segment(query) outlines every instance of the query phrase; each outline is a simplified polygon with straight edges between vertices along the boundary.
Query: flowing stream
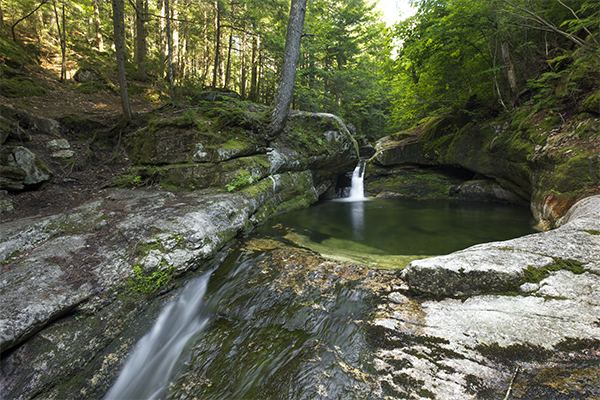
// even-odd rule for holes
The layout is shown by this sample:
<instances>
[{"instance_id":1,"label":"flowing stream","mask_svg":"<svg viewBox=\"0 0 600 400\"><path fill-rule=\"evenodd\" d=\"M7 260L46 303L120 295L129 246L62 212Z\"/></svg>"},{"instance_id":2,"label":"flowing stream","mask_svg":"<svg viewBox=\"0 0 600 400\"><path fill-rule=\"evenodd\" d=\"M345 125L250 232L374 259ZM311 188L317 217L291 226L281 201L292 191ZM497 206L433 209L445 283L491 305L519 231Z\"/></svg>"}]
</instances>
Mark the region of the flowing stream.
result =
<instances>
[{"instance_id":1,"label":"flowing stream","mask_svg":"<svg viewBox=\"0 0 600 400\"><path fill-rule=\"evenodd\" d=\"M380 257L421 257L447 253L481 242L507 239L531 233L532 220L527 210L515 207L442 202L383 200L365 201L362 188L351 191L351 197L342 201L325 202L307 209L280 215L258 229L247 239L236 244L219 266L188 283L177 300L165 307L153 327L140 341L125 364L118 379L108 393L106 399L301 399L335 398L340 399L372 398L377 390L370 375L369 349L373 347L373 337L362 323L372 314L373 292L365 289L390 277L389 272L365 269L357 265L316 262L312 253L290 250L292 246L307 248L325 255L345 253L346 260L358 254ZM362 187L360 164L353 183Z\"/></svg>"}]
</instances>

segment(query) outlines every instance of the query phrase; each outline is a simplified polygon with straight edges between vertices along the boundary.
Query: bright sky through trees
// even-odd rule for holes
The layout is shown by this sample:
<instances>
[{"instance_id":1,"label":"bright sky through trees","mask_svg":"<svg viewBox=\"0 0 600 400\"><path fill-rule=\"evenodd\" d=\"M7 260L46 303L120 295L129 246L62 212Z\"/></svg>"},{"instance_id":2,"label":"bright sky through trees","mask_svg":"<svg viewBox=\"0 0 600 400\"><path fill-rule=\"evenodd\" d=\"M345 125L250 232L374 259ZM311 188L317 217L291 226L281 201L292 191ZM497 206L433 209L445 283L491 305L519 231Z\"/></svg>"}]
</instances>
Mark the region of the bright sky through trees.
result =
<instances>
[{"instance_id":1,"label":"bright sky through trees","mask_svg":"<svg viewBox=\"0 0 600 400\"><path fill-rule=\"evenodd\" d=\"M416 13L417 9L410 6L409 0L378 0L379 8L383 14L383 18L387 25L390 26L399 21L408 18Z\"/></svg>"}]
</instances>

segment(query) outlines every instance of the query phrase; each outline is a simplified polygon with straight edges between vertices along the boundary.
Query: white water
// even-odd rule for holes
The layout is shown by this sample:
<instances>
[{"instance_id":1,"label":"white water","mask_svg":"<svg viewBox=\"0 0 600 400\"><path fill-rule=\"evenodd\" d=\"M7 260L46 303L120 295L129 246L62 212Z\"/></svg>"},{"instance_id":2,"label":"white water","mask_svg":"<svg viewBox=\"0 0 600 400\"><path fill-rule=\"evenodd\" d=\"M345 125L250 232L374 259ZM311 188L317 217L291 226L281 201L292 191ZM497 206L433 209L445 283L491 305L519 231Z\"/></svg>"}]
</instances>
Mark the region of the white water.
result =
<instances>
[{"instance_id":1,"label":"white water","mask_svg":"<svg viewBox=\"0 0 600 400\"><path fill-rule=\"evenodd\" d=\"M348 199L350 201L356 201L365 199L364 192L364 177L365 163L361 160L357 165L353 173L350 192Z\"/></svg>"},{"instance_id":2,"label":"white water","mask_svg":"<svg viewBox=\"0 0 600 400\"><path fill-rule=\"evenodd\" d=\"M208 321L208 316L202 315L199 311L202 305L211 273L209 272L186 285L178 300L168 305L161 313L152 329L141 339L124 365L117 380L104 399L157 399L162 395L175 371L179 359L191 338L202 330Z\"/></svg>"},{"instance_id":3,"label":"white water","mask_svg":"<svg viewBox=\"0 0 600 400\"><path fill-rule=\"evenodd\" d=\"M366 165L365 161L359 161L354 171L352 176L350 192L348 197L340 198L334 200L341 201L346 201L350 202L359 201L363 201L367 200L364 194L364 174Z\"/></svg>"}]
</instances>

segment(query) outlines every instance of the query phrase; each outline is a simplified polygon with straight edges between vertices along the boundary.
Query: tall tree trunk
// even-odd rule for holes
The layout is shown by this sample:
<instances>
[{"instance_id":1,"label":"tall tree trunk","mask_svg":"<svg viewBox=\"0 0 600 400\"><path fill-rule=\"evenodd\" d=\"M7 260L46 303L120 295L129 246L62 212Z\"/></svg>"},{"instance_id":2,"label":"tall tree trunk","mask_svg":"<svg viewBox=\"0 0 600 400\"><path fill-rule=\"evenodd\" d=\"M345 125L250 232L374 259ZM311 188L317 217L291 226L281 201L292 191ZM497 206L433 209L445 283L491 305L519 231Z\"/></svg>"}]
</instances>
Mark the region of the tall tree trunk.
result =
<instances>
[{"instance_id":1,"label":"tall tree trunk","mask_svg":"<svg viewBox=\"0 0 600 400\"><path fill-rule=\"evenodd\" d=\"M58 12L56 5L56 0L54 0L53 3L54 11L56 20L60 43L61 51L61 65L60 82L64 81L66 78L66 40L65 21L64 0L62 6L62 28L61 25L60 20Z\"/></svg>"},{"instance_id":2,"label":"tall tree trunk","mask_svg":"<svg viewBox=\"0 0 600 400\"><path fill-rule=\"evenodd\" d=\"M125 18L125 10L124 1L126 0L120 0L119 3L120 10L119 10L121 17L121 28L120 37L124 62L128 62L128 55L126 37L126 32L124 20Z\"/></svg>"},{"instance_id":3,"label":"tall tree trunk","mask_svg":"<svg viewBox=\"0 0 600 400\"><path fill-rule=\"evenodd\" d=\"M206 8L203 11L203 26L202 33L203 43L202 54L200 60L200 65L202 77L202 87L206 87L206 81L208 78L208 72L210 63L209 56L209 51L208 28L208 14Z\"/></svg>"},{"instance_id":4,"label":"tall tree trunk","mask_svg":"<svg viewBox=\"0 0 600 400\"><path fill-rule=\"evenodd\" d=\"M159 44L159 74L162 79L165 75L166 53L166 26L167 16L165 8L165 4L167 0L162 0L161 3L159 23L159 37L160 35Z\"/></svg>"},{"instance_id":5,"label":"tall tree trunk","mask_svg":"<svg viewBox=\"0 0 600 400\"><path fill-rule=\"evenodd\" d=\"M240 95L244 100L246 97L246 82L247 78L246 73L246 58L247 38L247 34L245 31L246 25L245 22L243 28L244 30L242 40L241 60L240 75Z\"/></svg>"},{"instance_id":6,"label":"tall tree trunk","mask_svg":"<svg viewBox=\"0 0 600 400\"><path fill-rule=\"evenodd\" d=\"M184 22L180 26L180 31L182 31L181 38L180 43L181 41L179 56L179 70L178 74L184 79L188 74L187 70L188 68L188 64L186 61L188 50L189 52L188 45L189 25L187 22L188 12L183 13L183 18ZM189 0L184 0L184 11L190 8Z\"/></svg>"},{"instance_id":7,"label":"tall tree trunk","mask_svg":"<svg viewBox=\"0 0 600 400\"><path fill-rule=\"evenodd\" d=\"M501 53L503 61L507 68L506 69L507 78L510 88L512 101L511 102L513 106L517 98L518 94L517 79L515 69L510 56L508 40L501 43Z\"/></svg>"},{"instance_id":8,"label":"tall tree trunk","mask_svg":"<svg viewBox=\"0 0 600 400\"><path fill-rule=\"evenodd\" d=\"M122 10L124 5L120 4L123 0L112 0L113 15L114 35L115 50L117 61L118 73L122 106L123 112L123 116L126 122L130 121L132 116L129 101L123 53L122 38L121 39L122 30L122 26L124 22Z\"/></svg>"},{"instance_id":9,"label":"tall tree trunk","mask_svg":"<svg viewBox=\"0 0 600 400\"><path fill-rule=\"evenodd\" d=\"M282 69L274 103L271 122L268 129L267 137L272 140L280 134L285 126L293 97L293 92L297 66L299 58L301 41L307 0L292 0L288 24Z\"/></svg>"},{"instance_id":10,"label":"tall tree trunk","mask_svg":"<svg viewBox=\"0 0 600 400\"><path fill-rule=\"evenodd\" d=\"M146 36L144 22L144 0L136 0L135 5L136 3L136 42L135 50L137 68L138 72L138 79L141 81L145 81L147 77L145 62L146 54Z\"/></svg>"},{"instance_id":11,"label":"tall tree trunk","mask_svg":"<svg viewBox=\"0 0 600 400\"><path fill-rule=\"evenodd\" d=\"M172 65L172 52L171 29L171 16L169 8L169 0L165 0L165 10L167 17L166 25L167 47L167 62L169 78L170 95L173 102L175 101L174 90L173 70Z\"/></svg>"},{"instance_id":12,"label":"tall tree trunk","mask_svg":"<svg viewBox=\"0 0 600 400\"><path fill-rule=\"evenodd\" d=\"M215 3L217 10L216 15L216 19L215 24L216 22L215 45L215 54L213 70L213 76L212 87L215 88L217 87L217 82L219 73L220 59L219 54L220 56L220 40L221 20L220 22L221 14L220 10L221 8L218 0Z\"/></svg>"},{"instance_id":13,"label":"tall tree trunk","mask_svg":"<svg viewBox=\"0 0 600 400\"><path fill-rule=\"evenodd\" d=\"M258 38L255 34L252 39L251 69L250 95L250 100L254 102L258 102Z\"/></svg>"},{"instance_id":14,"label":"tall tree trunk","mask_svg":"<svg viewBox=\"0 0 600 400\"><path fill-rule=\"evenodd\" d=\"M62 30L61 53L62 54L61 61L61 80L66 80L67 78L66 69L67 71L66 60L66 27L65 4L66 0L62 0Z\"/></svg>"},{"instance_id":15,"label":"tall tree trunk","mask_svg":"<svg viewBox=\"0 0 600 400\"><path fill-rule=\"evenodd\" d=\"M97 4L102 0L95 0L92 2L94 6L94 27L96 31L96 46L98 49L98 51L104 51L104 41L102 38L102 26L100 23L100 8Z\"/></svg>"},{"instance_id":16,"label":"tall tree trunk","mask_svg":"<svg viewBox=\"0 0 600 400\"><path fill-rule=\"evenodd\" d=\"M172 41L171 54L171 60L173 71L174 77L179 77L180 63L180 50L179 29L177 0L172 0L170 5L171 11L171 37Z\"/></svg>"},{"instance_id":17,"label":"tall tree trunk","mask_svg":"<svg viewBox=\"0 0 600 400\"><path fill-rule=\"evenodd\" d=\"M233 32L234 31L230 30L228 46L228 50L226 66L226 72L225 76L224 85L225 89L228 89L229 87L231 75L231 55L233 44Z\"/></svg>"}]
</instances>

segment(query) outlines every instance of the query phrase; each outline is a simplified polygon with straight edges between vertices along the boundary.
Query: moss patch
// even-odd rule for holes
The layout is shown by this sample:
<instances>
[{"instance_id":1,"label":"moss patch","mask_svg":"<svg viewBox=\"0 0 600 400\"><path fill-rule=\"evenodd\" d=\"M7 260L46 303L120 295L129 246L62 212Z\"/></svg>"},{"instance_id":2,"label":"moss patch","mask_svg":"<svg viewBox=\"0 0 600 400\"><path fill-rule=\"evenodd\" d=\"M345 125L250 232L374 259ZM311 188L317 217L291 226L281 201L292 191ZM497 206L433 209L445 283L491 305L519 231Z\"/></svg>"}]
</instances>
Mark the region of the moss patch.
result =
<instances>
[{"instance_id":1,"label":"moss patch","mask_svg":"<svg viewBox=\"0 0 600 400\"><path fill-rule=\"evenodd\" d=\"M17 76L9 79L2 79L0 82L0 92L2 92L3 96L16 98L21 97L38 96L42 96L46 94L46 92L37 82L30 78L21 76Z\"/></svg>"},{"instance_id":2,"label":"moss patch","mask_svg":"<svg viewBox=\"0 0 600 400\"><path fill-rule=\"evenodd\" d=\"M554 258L555 264L548 267L540 268L540 269L529 266L523 270L524 276L522 279L521 284L526 283L538 283L549 276L551 271L566 270L573 272L575 274L582 274L587 270L583 267L583 263L575 260L565 260L558 258Z\"/></svg>"}]
</instances>

